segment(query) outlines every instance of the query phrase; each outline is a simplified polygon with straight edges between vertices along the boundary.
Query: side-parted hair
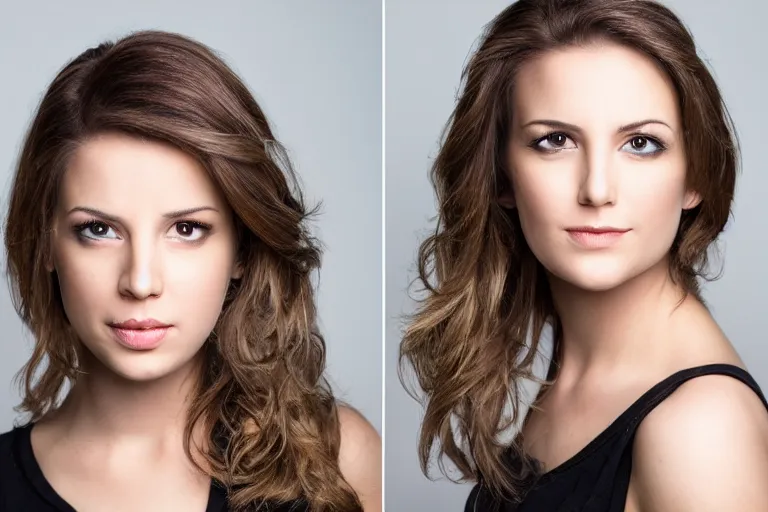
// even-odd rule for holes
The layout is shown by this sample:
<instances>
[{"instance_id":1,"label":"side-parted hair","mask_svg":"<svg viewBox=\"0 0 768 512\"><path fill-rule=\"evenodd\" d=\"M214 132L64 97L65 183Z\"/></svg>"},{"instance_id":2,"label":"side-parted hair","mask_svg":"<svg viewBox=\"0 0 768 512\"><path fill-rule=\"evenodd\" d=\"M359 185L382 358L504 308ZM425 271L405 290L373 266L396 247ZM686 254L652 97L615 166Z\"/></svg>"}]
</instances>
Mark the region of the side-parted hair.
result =
<instances>
[{"instance_id":1,"label":"side-parted hair","mask_svg":"<svg viewBox=\"0 0 768 512\"><path fill-rule=\"evenodd\" d=\"M430 174L438 202L437 228L419 249L418 278L426 294L405 330L400 353L401 381L427 405L420 435L419 453L423 471L428 474L433 447L438 449L439 468L445 473L444 458L448 458L461 473L461 480L481 481L497 495L518 499L537 472L532 460L525 455L518 438L510 444L500 436L518 423L522 410L520 386L528 379L539 380L531 371L544 326L553 325L555 351L547 381L555 378L560 342L559 323L544 270L523 237L517 210L504 209L497 200L511 186L506 173L506 150L511 130L513 88L517 71L523 64L549 51L607 41L640 51L659 66L674 85L682 120L688 187L702 196L699 206L682 212L679 230L670 251L670 275L686 293L701 299L698 278L707 278L707 250L723 230L730 215L738 164L738 140L715 81L697 52L692 35L670 9L651 0L520 0L504 10L490 23L462 75L463 86L453 112L443 132L442 143ZM420 391L413 391L406 383L408 373L415 375Z\"/></svg>"},{"instance_id":2,"label":"side-parted hair","mask_svg":"<svg viewBox=\"0 0 768 512\"><path fill-rule=\"evenodd\" d=\"M184 36L160 31L142 31L88 50L64 66L47 90L26 136L12 188L5 232L8 272L17 312L36 338L33 354L20 374L24 398L19 408L35 421L58 406L57 398L67 384L77 382L80 344L64 313L56 274L45 271L59 186L73 153L89 139L107 131L169 144L194 157L222 192L234 214L238 238L238 258L244 269L243 278L233 281L216 327L204 346L203 373L193 399L185 435L185 450L200 468L228 488L231 506L239 510L271 502L305 499L315 511L361 511L359 500L338 469L340 431L336 403L325 379L325 342L318 331L311 274L320 265L320 249L306 225L308 216L296 178L260 107L236 74L209 48ZM197 424L203 426L209 446L201 466L191 455L192 431Z\"/></svg>"}]
</instances>

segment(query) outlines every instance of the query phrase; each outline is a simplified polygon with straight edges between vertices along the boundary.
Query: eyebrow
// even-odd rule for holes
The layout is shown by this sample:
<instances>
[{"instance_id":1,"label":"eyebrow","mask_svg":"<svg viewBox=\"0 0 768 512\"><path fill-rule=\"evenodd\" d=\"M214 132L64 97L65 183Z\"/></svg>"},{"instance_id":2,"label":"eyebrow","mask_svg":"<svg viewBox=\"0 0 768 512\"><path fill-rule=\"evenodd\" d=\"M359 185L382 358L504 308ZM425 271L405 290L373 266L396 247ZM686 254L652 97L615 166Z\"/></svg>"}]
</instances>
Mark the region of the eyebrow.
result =
<instances>
[{"instance_id":1,"label":"eyebrow","mask_svg":"<svg viewBox=\"0 0 768 512\"><path fill-rule=\"evenodd\" d=\"M218 212L219 210L210 206L201 206L181 210L173 211L163 214L163 217L167 219L175 219L180 218L202 211L211 211ZM111 215L95 208L80 206L78 206L71 209L68 213L69 214L79 211L87 213L104 219L111 222L122 223L122 220L117 216Z\"/></svg>"},{"instance_id":2,"label":"eyebrow","mask_svg":"<svg viewBox=\"0 0 768 512\"><path fill-rule=\"evenodd\" d=\"M526 123L523 128L537 124L549 126L555 128L578 132L582 132L581 128L575 125L555 120L541 119L543 120L536 120ZM651 124L661 124L674 131L670 125L663 121L656 119L647 119L627 124L619 127L616 133L624 133L633 131L643 126Z\"/></svg>"}]
</instances>

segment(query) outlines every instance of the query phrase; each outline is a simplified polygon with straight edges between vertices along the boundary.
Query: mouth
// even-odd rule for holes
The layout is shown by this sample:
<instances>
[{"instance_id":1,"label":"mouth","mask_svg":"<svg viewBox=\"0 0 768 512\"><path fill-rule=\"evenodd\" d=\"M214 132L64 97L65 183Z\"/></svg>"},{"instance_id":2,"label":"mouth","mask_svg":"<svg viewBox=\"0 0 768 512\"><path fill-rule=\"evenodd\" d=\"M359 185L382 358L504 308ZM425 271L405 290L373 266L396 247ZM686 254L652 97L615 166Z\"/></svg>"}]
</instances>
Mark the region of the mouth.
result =
<instances>
[{"instance_id":1,"label":"mouth","mask_svg":"<svg viewBox=\"0 0 768 512\"><path fill-rule=\"evenodd\" d=\"M121 329L136 330L142 330L171 327L172 326L155 319L150 318L148 319L138 320L134 319L130 319L126 321L118 323L109 323L110 327Z\"/></svg>"},{"instance_id":2,"label":"mouth","mask_svg":"<svg viewBox=\"0 0 768 512\"><path fill-rule=\"evenodd\" d=\"M139 320L131 319L124 322L108 324L117 341L127 348L135 350L150 350L156 348L162 342L172 325L164 323L154 319Z\"/></svg>"},{"instance_id":3,"label":"mouth","mask_svg":"<svg viewBox=\"0 0 768 512\"><path fill-rule=\"evenodd\" d=\"M609 247L618 242L624 234L632 230L629 229L619 228L607 226L596 227L588 226L581 226L583 227L567 228L566 230L574 242L582 248L593 249L601 249Z\"/></svg>"},{"instance_id":4,"label":"mouth","mask_svg":"<svg viewBox=\"0 0 768 512\"><path fill-rule=\"evenodd\" d=\"M626 229L607 226L596 227L586 226L582 226L578 227L568 228L565 230L572 233L604 234L619 234L628 232L631 229Z\"/></svg>"}]
</instances>

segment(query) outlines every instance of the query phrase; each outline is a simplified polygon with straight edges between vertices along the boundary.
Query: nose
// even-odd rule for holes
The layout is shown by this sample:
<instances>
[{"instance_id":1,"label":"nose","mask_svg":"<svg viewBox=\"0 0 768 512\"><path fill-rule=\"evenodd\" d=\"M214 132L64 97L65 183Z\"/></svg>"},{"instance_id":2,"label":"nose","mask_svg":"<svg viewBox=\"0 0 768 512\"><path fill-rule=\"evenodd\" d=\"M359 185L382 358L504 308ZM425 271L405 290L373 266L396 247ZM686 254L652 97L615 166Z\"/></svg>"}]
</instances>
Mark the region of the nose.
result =
<instances>
[{"instance_id":1,"label":"nose","mask_svg":"<svg viewBox=\"0 0 768 512\"><path fill-rule=\"evenodd\" d=\"M587 206L602 206L616 203L616 173L615 164L612 160L612 152L607 149L595 148L591 151L584 152L585 157L582 166L582 173L578 199L580 204Z\"/></svg>"},{"instance_id":2,"label":"nose","mask_svg":"<svg viewBox=\"0 0 768 512\"><path fill-rule=\"evenodd\" d=\"M161 295L163 290L163 284L160 260L161 256L156 243L148 240L132 240L128 245L126 258L119 281L119 291L122 296L141 300Z\"/></svg>"}]
</instances>

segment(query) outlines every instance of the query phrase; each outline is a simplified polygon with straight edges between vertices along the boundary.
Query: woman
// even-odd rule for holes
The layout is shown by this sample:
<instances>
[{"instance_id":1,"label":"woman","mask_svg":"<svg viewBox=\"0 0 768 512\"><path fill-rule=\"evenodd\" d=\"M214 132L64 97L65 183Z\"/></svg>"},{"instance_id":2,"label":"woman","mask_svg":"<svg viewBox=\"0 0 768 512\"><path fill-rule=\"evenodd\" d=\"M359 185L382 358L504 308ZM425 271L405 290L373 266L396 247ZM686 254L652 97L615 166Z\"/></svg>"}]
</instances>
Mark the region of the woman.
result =
<instances>
[{"instance_id":1,"label":"woman","mask_svg":"<svg viewBox=\"0 0 768 512\"><path fill-rule=\"evenodd\" d=\"M324 342L316 327L311 274L319 265L320 251L306 228L308 213L264 114L239 78L208 48L183 36L147 30L84 52L59 73L45 95L26 138L11 193L5 240L9 272L18 312L35 337L34 353L23 371L24 395L20 409L31 416L28 423L0 437L0 495L4 509L46 511L93 510L379 510L379 441L376 432L357 412L337 404L324 379Z\"/></svg>"},{"instance_id":2,"label":"woman","mask_svg":"<svg viewBox=\"0 0 768 512\"><path fill-rule=\"evenodd\" d=\"M497 15L463 73L465 83L431 173L439 201L439 227L420 249L419 275L428 293L407 328L401 348L401 370L413 369L427 403L421 432L420 457L424 471L435 443L467 480L477 482L466 504L467 511L663 511L768 510L768 403L704 305L697 280L707 272L707 252L729 219L737 166L737 144L716 84L697 54L692 37L669 9L648 0L521 0ZM524 402L545 327L552 330L553 350L549 372L532 407Z\"/></svg>"}]
</instances>

